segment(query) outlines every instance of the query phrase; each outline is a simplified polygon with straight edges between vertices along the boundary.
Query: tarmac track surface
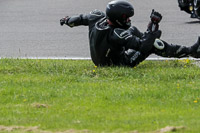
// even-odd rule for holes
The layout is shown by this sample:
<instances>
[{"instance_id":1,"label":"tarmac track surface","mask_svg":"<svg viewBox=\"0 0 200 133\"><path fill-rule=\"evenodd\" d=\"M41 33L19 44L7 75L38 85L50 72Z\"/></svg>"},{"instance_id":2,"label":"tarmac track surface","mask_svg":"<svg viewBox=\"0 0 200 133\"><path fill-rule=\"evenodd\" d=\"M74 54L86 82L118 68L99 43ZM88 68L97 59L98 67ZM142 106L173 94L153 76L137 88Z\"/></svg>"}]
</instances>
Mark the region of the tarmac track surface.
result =
<instances>
[{"instance_id":1,"label":"tarmac track surface","mask_svg":"<svg viewBox=\"0 0 200 133\"><path fill-rule=\"evenodd\" d=\"M59 22L60 18L67 15L71 16L83 13L88 13L94 9L98 9L104 11L109 0L39 0L0 0L0 57L29 58L29 57L42 58L49 58L53 57L58 58L71 58L75 57L88 58L90 57L88 37L88 28L83 26L72 28L66 26L60 27ZM144 32L150 19L149 17L152 9L158 11L163 15L163 19L160 25L160 29L162 30L162 39L170 43L185 45L191 45L196 42L197 38L200 34L200 21L196 19L191 19L188 14L180 11L176 0L129 0L133 5L135 9L135 15L132 19L132 24L142 31ZM157 57L153 55L150 57Z\"/></svg>"}]
</instances>

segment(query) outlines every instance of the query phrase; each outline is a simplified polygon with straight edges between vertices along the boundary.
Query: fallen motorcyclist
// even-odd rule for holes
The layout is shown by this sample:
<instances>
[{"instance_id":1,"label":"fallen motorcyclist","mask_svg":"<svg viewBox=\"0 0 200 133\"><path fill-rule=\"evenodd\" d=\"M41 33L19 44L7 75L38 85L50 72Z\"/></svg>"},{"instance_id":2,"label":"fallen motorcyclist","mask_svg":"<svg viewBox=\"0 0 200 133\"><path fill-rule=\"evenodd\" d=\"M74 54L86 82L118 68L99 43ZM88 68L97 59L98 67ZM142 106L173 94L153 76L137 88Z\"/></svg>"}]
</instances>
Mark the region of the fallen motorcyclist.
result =
<instances>
[{"instance_id":1,"label":"fallen motorcyclist","mask_svg":"<svg viewBox=\"0 0 200 133\"><path fill-rule=\"evenodd\" d=\"M118 0L114 0L109 2L106 8L106 13L98 10L94 10L88 14L82 14L75 16L68 16L61 19L60 22L61 25L66 25L70 27L74 27L82 25L89 27L89 36L90 52L93 63L98 66L123 65L133 67L137 65L141 62L145 60L149 55L154 54L164 57L172 57L181 58L190 56L196 58L200 58L200 36L197 42L193 45L188 47L180 45L170 44L160 39L161 33L159 29L159 24L162 19L162 15L160 13L153 10L150 16L150 21L147 27L147 31L143 33L138 30L135 26L131 26L131 22L130 17L134 16L134 9L132 5L128 1Z\"/></svg>"}]
</instances>

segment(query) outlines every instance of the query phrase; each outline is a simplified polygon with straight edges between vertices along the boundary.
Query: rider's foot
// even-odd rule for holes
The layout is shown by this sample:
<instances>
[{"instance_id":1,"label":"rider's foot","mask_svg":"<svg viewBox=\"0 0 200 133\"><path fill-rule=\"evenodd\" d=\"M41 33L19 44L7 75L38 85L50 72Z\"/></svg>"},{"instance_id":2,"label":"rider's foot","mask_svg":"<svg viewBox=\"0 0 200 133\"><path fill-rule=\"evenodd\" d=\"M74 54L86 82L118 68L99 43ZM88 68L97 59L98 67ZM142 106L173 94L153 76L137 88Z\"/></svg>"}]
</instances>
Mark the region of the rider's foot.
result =
<instances>
[{"instance_id":1,"label":"rider's foot","mask_svg":"<svg viewBox=\"0 0 200 133\"><path fill-rule=\"evenodd\" d=\"M197 42L192 46L191 47L191 56L195 58L200 58L200 37L199 35Z\"/></svg>"}]
</instances>

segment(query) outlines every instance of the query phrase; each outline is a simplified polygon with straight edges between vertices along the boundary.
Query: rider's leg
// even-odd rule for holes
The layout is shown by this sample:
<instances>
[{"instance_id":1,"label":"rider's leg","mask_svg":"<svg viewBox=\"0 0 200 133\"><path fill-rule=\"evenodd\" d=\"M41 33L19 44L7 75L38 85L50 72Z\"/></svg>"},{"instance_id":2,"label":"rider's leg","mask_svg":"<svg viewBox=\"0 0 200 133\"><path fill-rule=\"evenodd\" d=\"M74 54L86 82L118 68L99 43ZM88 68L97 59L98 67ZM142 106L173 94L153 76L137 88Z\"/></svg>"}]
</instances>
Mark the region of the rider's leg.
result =
<instances>
[{"instance_id":1,"label":"rider's leg","mask_svg":"<svg viewBox=\"0 0 200 133\"><path fill-rule=\"evenodd\" d=\"M156 39L155 43L154 44L155 49L154 50L153 52L157 55L164 57L173 57L177 58L188 57L190 56L196 58L200 58L200 37L199 37L197 42L193 45L188 47L179 45L169 44L166 42L162 40Z\"/></svg>"}]
</instances>

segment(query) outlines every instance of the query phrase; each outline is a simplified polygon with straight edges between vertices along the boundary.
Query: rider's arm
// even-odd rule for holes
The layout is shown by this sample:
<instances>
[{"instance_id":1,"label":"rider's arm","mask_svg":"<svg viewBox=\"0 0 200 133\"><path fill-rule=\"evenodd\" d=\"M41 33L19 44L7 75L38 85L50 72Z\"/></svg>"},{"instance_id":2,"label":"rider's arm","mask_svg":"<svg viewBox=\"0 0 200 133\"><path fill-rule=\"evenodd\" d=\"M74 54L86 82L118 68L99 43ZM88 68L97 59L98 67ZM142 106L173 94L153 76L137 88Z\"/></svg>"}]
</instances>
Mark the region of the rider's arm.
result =
<instances>
[{"instance_id":1,"label":"rider's arm","mask_svg":"<svg viewBox=\"0 0 200 133\"><path fill-rule=\"evenodd\" d=\"M70 27L79 26L79 25L83 25L87 26L88 24L88 16L83 14L81 14L77 16L73 16L69 18L68 23Z\"/></svg>"},{"instance_id":2,"label":"rider's arm","mask_svg":"<svg viewBox=\"0 0 200 133\"><path fill-rule=\"evenodd\" d=\"M93 11L88 14L82 14L75 16L70 16L72 17L67 16L61 19L60 22L61 25L65 24L71 27L83 25L88 26L91 22L101 18L105 16L106 15L102 12L98 10L95 10Z\"/></svg>"},{"instance_id":3,"label":"rider's arm","mask_svg":"<svg viewBox=\"0 0 200 133\"><path fill-rule=\"evenodd\" d=\"M138 30L135 26L131 26L129 29L130 33L133 35L134 35L139 38L142 38L143 34L143 33Z\"/></svg>"},{"instance_id":4,"label":"rider's arm","mask_svg":"<svg viewBox=\"0 0 200 133\"><path fill-rule=\"evenodd\" d=\"M113 47L125 47L126 50L129 49L139 50L140 44L140 38L136 36L133 34L131 33L133 33L132 29L130 30L131 29L126 30L118 28L117 28L113 30L113 33L111 33L111 37L110 37L109 41L113 43L111 44L116 46Z\"/></svg>"},{"instance_id":5,"label":"rider's arm","mask_svg":"<svg viewBox=\"0 0 200 133\"><path fill-rule=\"evenodd\" d=\"M145 53L151 50L154 42L158 35L159 37L161 33L159 30L153 33L151 32L147 32L140 38L134 35L128 30L127 30L116 28L111 35L110 40L108 41L112 42L113 47L125 47L125 50L132 49L136 50L137 51L141 51L139 52Z\"/></svg>"},{"instance_id":6,"label":"rider's arm","mask_svg":"<svg viewBox=\"0 0 200 133\"><path fill-rule=\"evenodd\" d=\"M82 25L86 25L86 27L89 23L88 24L88 19L87 15L80 14L80 15L70 17L68 16L64 17L61 19L60 20L60 25L63 26L64 24L70 26L68 27L72 27Z\"/></svg>"}]
</instances>

